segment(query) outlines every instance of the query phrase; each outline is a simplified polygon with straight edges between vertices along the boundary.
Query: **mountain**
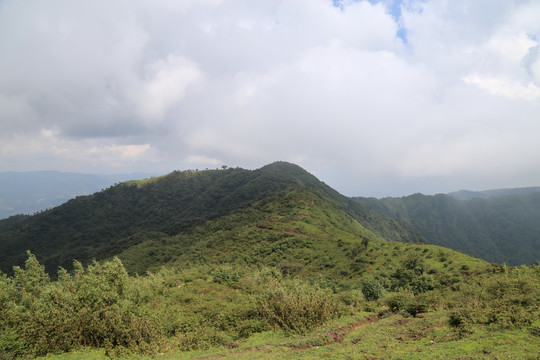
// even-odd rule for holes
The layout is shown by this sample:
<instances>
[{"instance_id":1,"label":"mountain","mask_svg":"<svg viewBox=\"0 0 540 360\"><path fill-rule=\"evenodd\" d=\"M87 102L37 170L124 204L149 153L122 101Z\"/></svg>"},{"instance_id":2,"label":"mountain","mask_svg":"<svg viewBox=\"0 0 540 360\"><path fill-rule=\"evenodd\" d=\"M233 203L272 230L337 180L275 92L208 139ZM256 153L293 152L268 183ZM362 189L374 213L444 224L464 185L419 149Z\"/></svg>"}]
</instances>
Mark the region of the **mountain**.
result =
<instances>
[{"instance_id":1,"label":"mountain","mask_svg":"<svg viewBox=\"0 0 540 360\"><path fill-rule=\"evenodd\" d=\"M48 271L54 274L59 266L70 268L74 258L86 264L93 259L101 260L118 254L148 239L163 239L179 234L185 234L208 221L229 215L246 208L259 201L296 190L310 190L331 201L341 210L360 222L366 229L386 239L409 242L419 242L424 240L410 225L367 208L335 191L298 166L283 162L277 162L254 171L237 168L233 169L197 171L177 171L164 176L137 181L128 181L89 196L79 196L60 206L30 217L10 218L0 221L0 262L2 271L10 273L12 266L23 264L27 250L31 250L45 265Z\"/></svg>"},{"instance_id":2,"label":"mountain","mask_svg":"<svg viewBox=\"0 0 540 360\"><path fill-rule=\"evenodd\" d=\"M60 205L70 199L80 195L87 195L106 188L115 183L136 179L140 179L151 176L147 174L139 174L97 175L52 171L36 171L32 172L0 172L0 219L19 214L31 214Z\"/></svg>"},{"instance_id":3,"label":"mountain","mask_svg":"<svg viewBox=\"0 0 540 360\"><path fill-rule=\"evenodd\" d=\"M405 197L376 199L372 198L355 198L360 204L411 224L427 239L428 243L444 246L477 256L487 261L512 265L531 264L540 260L540 199L540 192L534 191L535 187L525 189L517 189L495 190L477 193L461 192L447 195L441 194L431 196L416 194Z\"/></svg>"},{"instance_id":4,"label":"mountain","mask_svg":"<svg viewBox=\"0 0 540 360\"><path fill-rule=\"evenodd\" d=\"M540 351L540 267L535 265L514 268L490 263L454 250L420 242L424 240L410 224L363 206L359 201L341 195L296 165L277 161L258 170L233 169L174 172L164 176L119 184L93 195L81 196L53 209L31 216L16 216L0 221L0 259L4 273L0 273L0 358L19 359L37 358L60 359L123 357L177 359L225 358L244 359L358 358L385 359L534 358ZM9 273L8 265L18 265Z\"/></svg>"}]
</instances>

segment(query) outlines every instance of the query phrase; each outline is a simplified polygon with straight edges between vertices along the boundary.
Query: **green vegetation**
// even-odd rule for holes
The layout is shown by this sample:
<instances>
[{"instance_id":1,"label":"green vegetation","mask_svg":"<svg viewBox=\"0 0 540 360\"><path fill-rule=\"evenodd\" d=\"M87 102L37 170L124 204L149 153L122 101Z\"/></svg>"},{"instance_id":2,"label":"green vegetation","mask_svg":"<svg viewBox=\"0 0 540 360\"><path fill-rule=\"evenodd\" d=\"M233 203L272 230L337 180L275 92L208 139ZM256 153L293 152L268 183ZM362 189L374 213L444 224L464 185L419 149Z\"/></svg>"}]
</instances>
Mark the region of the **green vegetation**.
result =
<instances>
[{"instance_id":1,"label":"green vegetation","mask_svg":"<svg viewBox=\"0 0 540 360\"><path fill-rule=\"evenodd\" d=\"M75 259L86 265L94 259L101 260L111 257L144 241L191 233L194 228L211 220L220 218L248 208L256 202L274 196L285 194L293 190L311 190L332 201L341 209L372 231L387 239L413 242L422 240L410 226L390 217L368 209L336 192L296 165L278 162L254 171L238 169L175 172L158 178L122 183L90 196L80 196L58 207L30 217L19 217L0 220L0 270L10 274L13 266L24 264L26 250L30 250L45 266L48 273L55 277L58 265L70 270Z\"/></svg>"},{"instance_id":2,"label":"green vegetation","mask_svg":"<svg viewBox=\"0 0 540 360\"><path fill-rule=\"evenodd\" d=\"M540 192L534 192L536 188L530 188L522 194L511 195L519 190L509 191L474 193L484 197L472 198L470 194L464 193L459 197L469 200L460 200L448 195L429 196L418 194L400 198L384 198L379 200L371 198L355 198L360 204L406 222L415 227L429 243L456 249L481 258L487 261L512 265L531 264L540 259L540 248L538 240L540 236ZM495 197L486 197L490 194Z\"/></svg>"},{"instance_id":3,"label":"green vegetation","mask_svg":"<svg viewBox=\"0 0 540 360\"><path fill-rule=\"evenodd\" d=\"M101 261L76 262L51 274L33 252L25 253L25 264L0 275L0 359L44 357L62 359L100 359L106 357L160 359L231 358L335 358L385 359L534 358L540 351L540 267L536 265L516 267L490 264L465 254L434 245L389 241L415 239L415 233L398 221L376 213L340 195L294 165L279 163L264 168L258 175L239 169L174 174L151 180L120 185L92 197L75 200L68 209L94 201L88 214L125 212L137 217L140 223L128 222L123 238L92 242L85 254L100 249ZM119 205L132 200L135 207L145 204L175 204L173 200L161 199L154 191L174 190L180 198L187 183L194 200L182 209L185 219L173 205L167 210L176 215L157 221L166 209L153 218L150 209L131 209L123 204L115 210L97 199L100 195L111 201L118 194ZM46 213L39 219L27 219L2 234L15 235L52 222ZM43 262L58 259L64 249L80 250L85 242L59 242L58 252L42 253ZM52 217L67 235L64 219ZM71 222L82 224L82 219L71 213ZM102 228L103 223L87 223L88 228ZM118 215L117 222L130 218ZM117 224L104 223L113 230ZM194 193L194 183L202 187ZM167 228L167 221L177 224Z\"/></svg>"},{"instance_id":4,"label":"green vegetation","mask_svg":"<svg viewBox=\"0 0 540 360\"><path fill-rule=\"evenodd\" d=\"M406 287L392 290L388 284L384 289L385 294L376 300L369 300L362 296L366 279L392 277L387 271L381 271L349 281L350 287L335 291L315 273L303 277L284 275L274 267L236 269L233 265L197 266L182 269L169 267L143 277L129 277L118 258L102 264L94 263L85 270L77 263L72 274L61 271L57 281L51 281L31 254L24 268L16 269L14 277L1 277L0 357L7 358L49 354L48 358L99 358L105 355L125 357L200 358L209 356L251 358L316 358L327 354L332 358L412 358L499 358L505 355L531 359L539 352L540 296L540 270L539 266L511 268L486 264L473 259L477 266L474 274L453 270L452 286L435 285L433 289L415 295ZM408 266L408 256L401 258L398 268ZM471 260L467 256L450 252L458 260ZM431 271L431 259L426 259L427 270Z\"/></svg>"},{"instance_id":5,"label":"green vegetation","mask_svg":"<svg viewBox=\"0 0 540 360\"><path fill-rule=\"evenodd\" d=\"M33 255L30 254L24 268L15 267L13 277L5 277L0 278L1 296L0 354L7 356L39 355L51 352L67 351L84 346L106 348L132 348L140 350L150 350L161 331L157 323L143 313L134 290L129 288L132 283L119 260L115 259L102 265L94 263L85 270L80 263L75 263L75 272L71 275L61 268L57 281L51 283L47 274Z\"/></svg>"}]
</instances>

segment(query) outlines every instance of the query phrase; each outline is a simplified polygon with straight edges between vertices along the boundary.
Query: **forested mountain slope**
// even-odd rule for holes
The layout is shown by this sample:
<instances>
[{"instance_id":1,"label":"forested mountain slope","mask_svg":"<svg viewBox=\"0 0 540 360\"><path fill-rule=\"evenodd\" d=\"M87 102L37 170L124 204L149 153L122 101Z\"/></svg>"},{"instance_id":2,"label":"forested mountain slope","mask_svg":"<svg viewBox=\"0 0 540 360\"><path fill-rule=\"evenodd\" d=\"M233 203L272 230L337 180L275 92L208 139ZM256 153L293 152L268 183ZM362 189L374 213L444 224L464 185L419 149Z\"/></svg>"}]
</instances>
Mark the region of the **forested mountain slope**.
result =
<instances>
[{"instance_id":1,"label":"forested mountain slope","mask_svg":"<svg viewBox=\"0 0 540 360\"><path fill-rule=\"evenodd\" d=\"M491 191L492 197L475 197L469 200L458 200L453 196L440 194L433 196L418 194L400 198L384 198L379 200L372 198L356 198L361 204L375 210L383 212L393 217L410 223L431 243L463 251L491 262L504 263L512 265L529 264L540 261L540 192L532 192L528 194L497 196L498 191Z\"/></svg>"},{"instance_id":2,"label":"forested mountain slope","mask_svg":"<svg viewBox=\"0 0 540 360\"><path fill-rule=\"evenodd\" d=\"M0 262L2 271L10 272L12 266L23 264L27 250L31 250L45 265L48 271L55 273L58 266L69 268L74 258L86 263L94 258L100 260L117 254L145 240L163 238L183 233L210 220L231 214L247 207L260 200L279 194L285 194L294 190L309 189L336 203L339 208L362 223L367 229L389 240L416 242L423 240L409 225L369 209L335 191L298 166L283 162L277 162L253 171L237 168L236 169L174 172L161 177L123 183L89 196L80 196L60 206L34 216L10 218L0 221Z\"/></svg>"}]
</instances>

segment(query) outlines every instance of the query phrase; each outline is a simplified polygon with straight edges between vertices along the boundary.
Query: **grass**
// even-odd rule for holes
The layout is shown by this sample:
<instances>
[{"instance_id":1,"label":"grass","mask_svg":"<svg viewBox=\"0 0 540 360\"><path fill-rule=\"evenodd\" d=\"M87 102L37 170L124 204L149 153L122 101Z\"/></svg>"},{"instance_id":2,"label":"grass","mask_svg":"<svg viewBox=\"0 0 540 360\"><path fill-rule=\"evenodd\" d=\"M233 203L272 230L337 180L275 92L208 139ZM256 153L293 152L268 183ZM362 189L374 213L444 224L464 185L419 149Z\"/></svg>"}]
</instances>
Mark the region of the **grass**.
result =
<instances>
[{"instance_id":1,"label":"grass","mask_svg":"<svg viewBox=\"0 0 540 360\"><path fill-rule=\"evenodd\" d=\"M165 360L180 359L319 359L462 359L537 359L540 352L540 343L539 338L526 329L502 331L482 326L475 327L472 333L464 336L446 324L441 312L428 313L421 317L414 318L403 314L389 314L381 317L374 313L362 312L351 316L347 316L332 321L308 334L292 336L280 331L268 331L256 334L240 342L233 348L220 347L207 350L184 351L176 351L144 357L139 354L135 358L144 359L161 359ZM86 360L101 359L106 355L100 349L90 351L80 351L59 355L51 355L40 359L59 360ZM130 354L123 354L118 358L131 358Z\"/></svg>"}]
</instances>

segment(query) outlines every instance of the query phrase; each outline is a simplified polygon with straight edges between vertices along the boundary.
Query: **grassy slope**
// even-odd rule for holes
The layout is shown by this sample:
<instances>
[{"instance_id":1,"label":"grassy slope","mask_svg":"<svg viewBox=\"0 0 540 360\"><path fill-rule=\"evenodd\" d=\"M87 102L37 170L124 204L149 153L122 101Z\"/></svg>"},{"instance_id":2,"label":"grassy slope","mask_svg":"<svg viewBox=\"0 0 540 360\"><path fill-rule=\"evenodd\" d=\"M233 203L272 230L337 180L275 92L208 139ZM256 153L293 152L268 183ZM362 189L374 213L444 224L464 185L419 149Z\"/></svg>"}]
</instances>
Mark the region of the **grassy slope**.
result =
<instances>
[{"instance_id":1,"label":"grassy slope","mask_svg":"<svg viewBox=\"0 0 540 360\"><path fill-rule=\"evenodd\" d=\"M312 191L293 191L287 194L263 200L242 211L204 224L187 233L171 237L163 237L145 241L126 250L118 255L130 273L144 274L148 270L156 270L164 264L177 266L210 265L226 263L241 266L270 266L289 267L300 274L325 274L330 277L338 277L343 280L352 279L364 273L374 272L383 269L389 271L410 253L415 252L425 255L430 266L437 271L458 269L465 264L471 271L486 264L482 261L449 250L428 245L389 242L366 228L352 217L340 209L338 204ZM438 260L444 257L445 263Z\"/></svg>"},{"instance_id":2,"label":"grassy slope","mask_svg":"<svg viewBox=\"0 0 540 360\"><path fill-rule=\"evenodd\" d=\"M467 337L461 338L441 320L440 313L431 313L422 318L412 318L397 314L391 315L381 319L370 320L370 314L364 314L330 323L310 335L290 336L281 332L267 332L254 335L233 349L219 348L186 352L173 352L161 355L149 356L136 356L140 359L191 359L311 359L423 359L427 360L438 359L450 360L455 359L536 359L540 351L540 342L526 330L497 331L481 329ZM83 350L76 352L59 355L50 355L45 359L66 360L93 360L104 359L104 350Z\"/></svg>"},{"instance_id":3,"label":"grassy slope","mask_svg":"<svg viewBox=\"0 0 540 360\"><path fill-rule=\"evenodd\" d=\"M458 252L431 245L388 242L366 229L348 215L338 209L336 204L312 192L293 192L280 199L263 201L247 211L216 221L196 230L197 243L184 253L171 259L171 263L180 268L205 265L210 268L219 268L221 263L237 265L236 269L267 265L273 266L288 265L295 271L294 276L330 288L344 299L354 299L361 302L360 281L367 277L380 277L381 282L402 265L411 254L421 254L426 263L425 269L435 284L435 290L426 292L431 299L429 312L416 318L401 312L376 315L385 308L384 301L363 303L358 311L353 309L349 314L332 321L308 334L293 335L278 331L256 333L247 338L232 341L227 346L188 352L176 351L157 357L167 359L208 359L214 358L249 359L308 359L319 358L342 359L346 358L385 359L484 359L514 358L531 359L540 351L538 339L529 328L513 329L473 324L463 333L448 324L449 312L462 301L459 290L467 291L467 284L460 288L461 283L476 285L487 284L492 277L492 266L483 261ZM204 281L199 280L197 297L199 304L219 296L214 291L204 290ZM133 253L154 248L150 242L128 250L131 254L124 253L127 259L138 259ZM229 302L218 307L225 312L232 306ZM254 219L253 224L247 225L237 219ZM369 239L368 249L362 249L363 239ZM538 297L536 307L531 317L538 318ZM183 240L178 237L170 239L171 243ZM242 291L242 279L235 290ZM216 290L227 295L226 289ZM356 256L353 249L360 249ZM189 279L192 274L180 279Z\"/></svg>"}]
</instances>

